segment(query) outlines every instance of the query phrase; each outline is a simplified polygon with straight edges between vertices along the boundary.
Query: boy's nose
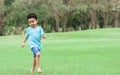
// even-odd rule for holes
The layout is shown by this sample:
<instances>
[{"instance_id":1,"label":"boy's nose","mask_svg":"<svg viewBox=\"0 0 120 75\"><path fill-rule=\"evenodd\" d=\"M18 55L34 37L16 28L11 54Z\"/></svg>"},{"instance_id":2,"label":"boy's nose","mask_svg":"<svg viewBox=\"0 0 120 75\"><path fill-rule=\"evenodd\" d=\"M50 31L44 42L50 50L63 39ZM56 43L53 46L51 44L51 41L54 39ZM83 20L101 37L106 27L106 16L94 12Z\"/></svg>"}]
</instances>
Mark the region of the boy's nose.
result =
<instances>
[{"instance_id":1,"label":"boy's nose","mask_svg":"<svg viewBox=\"0 0 120 75\"><path fill-rule=\"evenodd\" d=\"M32 26L34 23L31 23Z\"/></svg>"}]
</instances>

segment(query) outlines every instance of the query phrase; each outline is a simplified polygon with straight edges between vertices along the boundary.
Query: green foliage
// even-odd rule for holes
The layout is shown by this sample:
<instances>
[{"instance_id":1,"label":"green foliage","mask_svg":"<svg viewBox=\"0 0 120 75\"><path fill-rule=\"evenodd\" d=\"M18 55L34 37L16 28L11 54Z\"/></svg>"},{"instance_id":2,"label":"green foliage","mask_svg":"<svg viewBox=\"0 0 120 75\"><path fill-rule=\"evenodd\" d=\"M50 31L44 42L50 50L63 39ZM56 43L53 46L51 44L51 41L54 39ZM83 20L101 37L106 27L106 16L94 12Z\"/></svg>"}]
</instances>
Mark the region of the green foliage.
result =
<instances>
[{"instance_id":1,"label":"green foliage","mask_svg":"<svg viewBox=\"0 0 120 75\"><path fill-rule=\"evenodd\" d=\"M94 21L98 27L96 28L104 28L106 24L107 27L113 27L114 23L113 24L115 16L115 15L112 14L116 11L119 13L120 13L119 4L120 6L120 1L115 2L112 0L0 0L5 2L0 5L0 14L1 12L4 16L4 27L0 27L5 29L5 31L8 30L9 26L16 26L23 28L27 27L28 25L26 18L27 14L33 12L37 14L39 18L39 22L43 22L44 20L44 26L45 24L47 28L48 27L46 31L55 31L56 28L55 27L61 28L65 26L66 30L68 30L70 26L71 27L76 30L85 29L90 29L92 25L91 26L92 22L91 20L92 18L93 10L96 14L96 20L94 20ZM46 25L50 25L52 27L50 27ZM119 16L117 16L118 18L119 20ZM54 20L54 24L53 22L52 20ZM58 32L60 30L59 28ZM75 28L78 27L77 29ZM78 23L79 21L79 25ZM74 27L73 25L74 23ZM7 24L8 26L6 26ZM23 32L22 30L21 32ZM7 33L6 31L5 33Z\"/></svg>"},{"instance_id":2,"label":"green foliage","mask_svg":"<svg viewBox=\"0 0 120 75\"><path fill-rule=\"evenodd\" d=\"M4 0L1 0L0 3L0 17L2 13L3 15L6 10L5 8L7 7L4 5ZM1 16L0 18L1 20Z\"/></svg>"},{"instance_id":3,"label":"green foliage","mask_svg":"<svg viewBox=\"0 0 120 75\"><path fill-rule=\"evenodd\" d=\"M4 0L4 2L6 6L10 6L15 0Z\"/></svg>"}]
</instances>

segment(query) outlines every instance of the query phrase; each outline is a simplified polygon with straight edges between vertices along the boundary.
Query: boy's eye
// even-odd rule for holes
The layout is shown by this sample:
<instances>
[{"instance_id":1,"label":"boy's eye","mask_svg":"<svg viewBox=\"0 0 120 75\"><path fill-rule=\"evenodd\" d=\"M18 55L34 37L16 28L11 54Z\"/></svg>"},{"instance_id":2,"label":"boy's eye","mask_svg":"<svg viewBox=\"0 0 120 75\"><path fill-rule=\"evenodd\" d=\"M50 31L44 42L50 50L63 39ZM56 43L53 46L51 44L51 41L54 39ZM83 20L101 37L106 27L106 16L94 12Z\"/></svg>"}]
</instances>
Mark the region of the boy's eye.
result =
<instances>
[{"instance_id":1,"label":"boy's eye","mask_svg":"<svg viewBox=\"0 0 120 75\"><path fill-rule=\"evenodd\" d=\"M37 22L34 18L31 18L29 19L28 20L29 25L30 23L34 23Z\"/></svg>"},{"instance_id":2,"label":"boy's eye","mask_svg":"<svg viewBox=\"0 0 120 75\"><path fill-rule=\"evenodd\" d=\"M34 21L29 21L29 23L34 23Z\"/></svg>"}]
</instances>

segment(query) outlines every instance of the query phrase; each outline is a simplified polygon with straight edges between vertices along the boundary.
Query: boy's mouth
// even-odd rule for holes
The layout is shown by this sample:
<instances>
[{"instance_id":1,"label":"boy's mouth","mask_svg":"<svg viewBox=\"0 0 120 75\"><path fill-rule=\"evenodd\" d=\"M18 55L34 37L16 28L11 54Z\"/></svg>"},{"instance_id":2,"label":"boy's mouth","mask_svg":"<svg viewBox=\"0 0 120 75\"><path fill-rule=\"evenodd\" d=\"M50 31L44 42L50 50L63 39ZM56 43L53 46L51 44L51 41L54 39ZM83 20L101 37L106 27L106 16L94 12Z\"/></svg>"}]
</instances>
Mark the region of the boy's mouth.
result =
<instances>
[{"instance_id":1,"label":"boy's mouth","mask_svg":"<svg viewBox=\"0 0 120 75\"><path fill-rule=\"evenodd\" d=\"M31 25L32 29L33 28L37 26L34 24Z\"/></svg>"}]
</instances>

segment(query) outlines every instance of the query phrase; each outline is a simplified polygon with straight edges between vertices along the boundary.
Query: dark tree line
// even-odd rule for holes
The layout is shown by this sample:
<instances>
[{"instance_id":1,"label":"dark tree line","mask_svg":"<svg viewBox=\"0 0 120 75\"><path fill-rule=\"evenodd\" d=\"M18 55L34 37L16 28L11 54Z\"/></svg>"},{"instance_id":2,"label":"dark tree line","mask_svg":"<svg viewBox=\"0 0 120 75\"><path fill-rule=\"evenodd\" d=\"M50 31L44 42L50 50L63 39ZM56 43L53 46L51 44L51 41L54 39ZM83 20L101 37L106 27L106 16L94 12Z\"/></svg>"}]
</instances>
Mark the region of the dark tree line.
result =
<instances>
[{"instance_id":1,"label":"dark tree line","mask_svg":"<svg viewBox=\"0 0 120 75\"><path fill-rule=\"evenodd\" d=\"M38 15L39 19L39 24L44 28L45 32L64 32L71 31L76 30L74 31L81 30L91 29L102 28L106 28L111 27L116 28L114 27L119 27L119 25L120 19L119 21L120 15L120 0L0 0L0 35L5 35L20 34L24 34L25 30L26 27L28 26L26 18L26 15L31 12L35 12Z\"/></svg>"}]
</instances>

